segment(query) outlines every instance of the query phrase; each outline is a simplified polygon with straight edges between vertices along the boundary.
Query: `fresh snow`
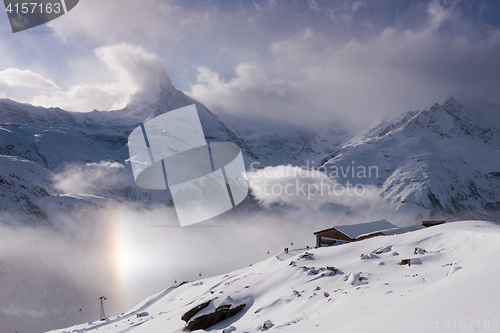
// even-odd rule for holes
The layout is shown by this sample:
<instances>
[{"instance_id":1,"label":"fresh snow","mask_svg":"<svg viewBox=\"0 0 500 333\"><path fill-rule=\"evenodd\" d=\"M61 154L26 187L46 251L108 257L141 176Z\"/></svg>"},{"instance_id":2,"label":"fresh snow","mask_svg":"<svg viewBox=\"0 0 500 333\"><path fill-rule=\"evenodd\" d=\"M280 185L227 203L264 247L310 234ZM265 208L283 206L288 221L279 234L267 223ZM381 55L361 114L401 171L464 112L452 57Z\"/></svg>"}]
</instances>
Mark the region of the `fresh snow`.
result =
<instances>
[{"instance_id":1,"label":"fresh snow","mask_svg":"<svg viewBox=\"0 0 500 333\"><path fill-rule=\"evenodd\" d=\"M242 150L246 164L250 165L256 158L243 140L239 138L202 104L192 99L173 87L166 73L160 73L158 85L133 96L130 104L122 110L101 112L96 110L87 113L71 112L56 108L45 108L17 102L7 99L0 99L0 189L2 193L0 197L0 221L13 225L34 224L44 224L49 225L54 223L52 206L76 207L92 205L103 206L106 200L125 202L142 206L167 205L172 201L168 191L154 191L142 189L136 186L128 160L129 154L127 143L130 132L146 120L184 106L195 104L200 118L207 141L236 143ZM94 187L90 193L78 193L71 194L54 188L55 178L75 166L75 173L85 174L79 168L94 169L87 173L97 175L101 172L110 172L109 162L121 165L120 170L115 169L108 179L116 181ZM99 199L81 196L85 194L105 198Z\"/></svg>"},{"instance_id":2,"label":"fresh snow","mask_svg":"<svg viewBox=\"0 0 500 333\"><path fill-rule=\"evenodd\" d=\"M496 280L500 275L500 267L497 263L500 252L500 226L491 222L465 221L450 223L398 235L377 237L358 242L333 247L314 249L305 253L299 250L277 256L254 265L228 274L185 283L171 287L147 299L122 315L54 331L59 333L80 332L132 333L185 332L182 315L199 304L212 300L212 310L222 304L247 304L243 311L208 329L212 332L256 332L265 331L310 333L419 331L428 332L461 331L495 331L499 329L500 289L496 287ZM410 259L410 265L399 265L403 259Z\"/></svg>"},{"instance_id":3,"label":"fresh snow","mask_svg":"<svg viewBox=\"0 0 500 333\"><path fill-rule=\"evenodd\" d=\"M384 219L380 220L370 222L348 225L335 226L335 230L336 229L345 235L352 239L356 239L362 236L385 230L398 228L388 221Z\"/></svg>"},{"instance_id":4,"label":"fresh snow","mask_svg":"<svg viewBox=\"0 0 500 333\"><path fill-rule=\"evenodd\" d=\"M346 144L334 151L331 158L321 166L328 175L340 168L355 168L357 173L347 172L345 176L339 172L338 182L344 183L348 181L352 184L375 185L380 189L380 194L384 199L384 207L380 207L381 215L393 220L405 221L406 225L426 219L439 219L456 220L472 218L486 220L498 219L497 211L500 200L500 175L498 167L498 159L500 151L500 131L484 122L480 114L473 109L469 109L450 97L443 105L435 104L428 110L407 112L399 116L385 120L362 135L353 138ZM358 176L358 170L363 167L367 169L372 166L376 167L378 172L366 177Z\"/></svg>"},{"instance_id":5,"label":"fresh snow","mask_svg":"<svg viewBox=\"0 0 500 333\"><path fill-rule=\"evenodd\" d=\"M427 228L424 225L420 224L416 224L408 226L394 229L390 229L382 231L383 234L386 235L393 235L400 234L404 233L418 230Z\"/></svg>"},{"instance_id":6,"label":"fresh snow","mask_svg":"<svg viewBox=\"0 0 500 333\"><path fill-rule=\"evenodd\" d=\"M378 167L378 174L369 178L353 177L350 171L336 180L341 183L372 185L378 188L382 203L373 209L321 206L334 220L347 211L346 217L359 221L386 217L400 226L428 219L464 220L468 219L499 220L500 194L500 172L498 161L500 146L500 126L490 116L499 110L499 106L474 103L463 105L451 98L441 105L435 104L427 110L406 112L400 116L388 119L355 137L351 130L340 124L326 124L314 133L284 123L280 131L272 121L251 122L218 117L204 106L173 87L167 75L160 72L159 84L134 96L126 108L117 111L79 113L18 103L7 99L0 99L0 217L2 224L17 227L44 225L65 231L69 228L63 215L69 216L80 210L96 211L111 202L146 208L167 204L171 201L167 192L142 190L135 185L128 161L127 135L143 121L180 107L196 103L207 141L232 141L242 148L247 168L255 161L261 167L291 164L296 166L323 167L328 174L336 168ZM294 207L277 205L264 209L251 199L232 211L237 218L248 213L288 213L296 218L324 225L332 224L315 217L315 213ZM59 178L69 175L82 176L72 183L85 183L89 189L62 189L57 187ZM258 325L278 330L284 321L277 315L251 322L250 332ZM44 298L33 292L28 310ZM377 261L376 255L364 251L366 261ZM320 266L307 268L307 274L314 275ZM452 266L451 277L464 271ZM411 265L410 270L427 265L423 259L421 265ZM226 331L242 331L235 323L236 330L227 325ZM317 259L327 249L314 252ZM109 168L109 163L119 164L120 168ZM288 255L279 255L280 259L292 260ZM12 281L16 281L16 276L4 274ZM14 302L13 298L7 298L2 304ZM24 316L23 320L29 321L36 316ZM291 313L301 318L298 313L286 308ZM12 313L4 309L5 318ZM360 272L353 271L350 279ZM298 286L295 293L303 294ZM11 290L10 284L3 290Z\"/></svg>"},{"instance_id":7,"label":"fresh snow","mask_svg":"<svg viewBox=\"0 0 500 333\"><path fill-rule=\"evenodd\" d=\"M330 175L341 167L346 173L338 172L337 181L344 184L348 181L353 185L375 185L384 202L368 215L366 211L345 209L358 220L386 218L408 225L423 219L473 219L497 220L500 201L500 172L498 168L498 159L500 147L500 129L487 122L487 118L481 113L486 106L468 103L467 108L451 97L443 105L435 104L428 110L407 112L397 117L384 120L378 125L357 136L353 136L352 130L338 124L327 124L315 133L287 124L276 127L277 121L252 121L225 116L221 117L234 127L234 132L204 106L173 87L167 75L161 72L158 86L136 94L126 108L116 111L80 113L64 111L58 108L41 108L0 98L0 155L15 156L35 163L47 170L60 173L69 164L83 164L115 161L123 164L125 170L114 188L92 193L109 199L142 205L168 204L171 200L168 194L145 191L135 186L128 161L127 135L142 122L182 106L196 104L207 141L234 142L242 148L247 169L289 164L309 168L321 168ZM13 220L23 219L23 208L26 221L30 219L29 207L34 207L42 217L51 215L47 208L31 195L26 194L26 203ZM0 200L0 207L18 199L16 191L5 191L6 196ZM368 170L374 166L377 171L364 177L357 176L360 167ZM50 173L44 172L35 183L51 183ZM15 171L11 174L24 178L24 174ZM42 187L50 193L49 186ZM87 205L86 201L77 204ZM4 168L2 159L0 167Z\"/></svg>"}]
</instances>

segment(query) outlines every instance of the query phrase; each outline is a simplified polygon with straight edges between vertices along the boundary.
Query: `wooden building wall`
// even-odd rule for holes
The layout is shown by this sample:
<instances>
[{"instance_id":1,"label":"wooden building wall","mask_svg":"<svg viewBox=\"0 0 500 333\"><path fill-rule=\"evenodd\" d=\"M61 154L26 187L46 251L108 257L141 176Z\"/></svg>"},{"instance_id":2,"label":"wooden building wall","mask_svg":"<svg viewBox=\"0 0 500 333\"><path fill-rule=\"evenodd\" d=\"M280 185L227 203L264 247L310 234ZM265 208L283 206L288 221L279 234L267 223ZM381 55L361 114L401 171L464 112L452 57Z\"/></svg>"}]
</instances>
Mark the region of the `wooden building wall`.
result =
<instances>
[{"instance_id":1,"label":"wooden building wall","mask_svg":"<svg viewBox=\"0 0 500 333\"><path fill-rule=\"evenodd\" d=\"M446 222L443 220L439 221L423 221L420 223L426 227L436 226L437 225L443 224Z\"/></svg>"},{"instance_id":2,"label":"wooden building wall","mask_svg":"<svg viewBox=\"0 0 500 333\"><path fill-rule=\"evenodd\" d=\"M317 237L325 237L337 239L347 241L352 242L353 240L337 230L333 228L315 233Z\"/></svg>"}]
</instances>

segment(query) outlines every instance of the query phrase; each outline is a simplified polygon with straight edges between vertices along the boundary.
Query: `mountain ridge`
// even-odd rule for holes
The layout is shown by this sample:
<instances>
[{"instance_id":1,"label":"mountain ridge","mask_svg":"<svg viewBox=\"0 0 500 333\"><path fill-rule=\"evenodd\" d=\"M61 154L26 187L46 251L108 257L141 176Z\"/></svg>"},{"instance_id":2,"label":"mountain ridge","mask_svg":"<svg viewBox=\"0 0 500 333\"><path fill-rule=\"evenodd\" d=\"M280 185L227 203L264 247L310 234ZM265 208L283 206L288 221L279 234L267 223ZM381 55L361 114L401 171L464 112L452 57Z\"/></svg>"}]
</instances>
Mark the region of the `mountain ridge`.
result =
<instances>
[{"instance_id":1,"label":"mountain ridge","mask_svg":"<svg viewBox=\"0 0 500 333\"><path fill-rule=\"evenodd\" d=\"M428 110L407 112L385 120L361 136L353 139L348 143L334 152L334 156L320 166L330 171L337 166L354 163L356 165L377 165L381 177L369 179L339 179L354 181L364 184L373 184L381 187L381 196L387 200L387 211L406 211L398 217L411 223L416 217L431 218L445 218L462 211L470 211L475 218L497 219L499 214L489 208L500 205L500 183L490 176L497 174L500 132L487 126L481 120L478 114L468 110L451 96L443 105L435 104ZM415 212L412 217L411 211Z\"/></svg>"},{"instance_id":2,"label":"mountain ridge","mask_svg":"<svg viewBox=\"0 0 500 333\"><path fill-rule=\"evenodd\" d=\"M441 105L436 103L427 110L406 112L398 116L386 119L359 136L344 126L334 123L323 127L315 133L307 133L291 127L280 132L262 127L262 135L257 127L245 131L245 121L241 119L236 131L241 134L242 139L203 105L175 88L165 71L158 74L158 84L133 95L129 104L121 110L81 113L65 111L59 108L42 108L5 99L0 99L0 154L19 157L34 162L52 172L62 172L67 165L98 163L104 161L117 161L129 169L127 144L128 134L142 122L174 109L192 104L196 104L207 141L227 141L237 143L242 149L247 168L256 160L261 167L289 164L300 166L321 167L327 171L339 166L354 165L376 165L380 174L377 179L350 179L364 185L377 185L381 195L386 201L385 212L402 212L397 218L409 222L420 216L431 218L444 217L468 210L478 211L476 216L495 220L499 216L490 209L500 206L496 160L500 146L500 131L490 127L481 120L481 116L450 97ZM120 195L127 193L127 198L141 198L143 203L155 203L157 195L152 196L136 187L131 176L127 174L117 189L93 194L121 201ZM350 180L344 177L340 182Z\"/></svg>"},{"instance_id":3,"label":"mountain ridge","mask_svg":"<svg viewBox=\"0 0 500 333\"><path fill-rule=\"evenodd\" d=\"M101 196L112 201L146 205L171 204L171 199L167 192L139 189L135 184L129 162L128 137L131 131L145 121L169 111L192 104L196 104L207 141L233 142L240 146L247 164L258 159L243 140L239 138L202 104L185 95L182 91L174 89L165 70L159 74L158 85L137 93L132 98L131 102L123 110L105 111L93 111L86 113L66 111L59 108L46 108L18 102L7 99L0 99L0 155L5 155L0 170L0 174L9 170L9 175L4 176L0 188L3 194L0 204L2 216L7 220L18 221L21 225L33 223L38 217L46 225L54 217L47 205L47 200L40 200L38 187L28 181L33 168L27 167L27 160L48 171L39 173L39 183L45 184L49 198L65 207L88 206L89 200L80 194ZM63 193L53 187L57 174L63 174L73 167L77 170L82 168L99 173L99 162L117 162L123 165L123 169L116 169L119 179L115 185L101 189L94 187L97 193L78 193L70 199L61 197ZM13 160L20 164L18 170L9 166ZM9 155L16 158L8 160ZM103 205L100 201L95 206ZM95 200L90 200L92 205Z\"/></svg>"}]
</instances>

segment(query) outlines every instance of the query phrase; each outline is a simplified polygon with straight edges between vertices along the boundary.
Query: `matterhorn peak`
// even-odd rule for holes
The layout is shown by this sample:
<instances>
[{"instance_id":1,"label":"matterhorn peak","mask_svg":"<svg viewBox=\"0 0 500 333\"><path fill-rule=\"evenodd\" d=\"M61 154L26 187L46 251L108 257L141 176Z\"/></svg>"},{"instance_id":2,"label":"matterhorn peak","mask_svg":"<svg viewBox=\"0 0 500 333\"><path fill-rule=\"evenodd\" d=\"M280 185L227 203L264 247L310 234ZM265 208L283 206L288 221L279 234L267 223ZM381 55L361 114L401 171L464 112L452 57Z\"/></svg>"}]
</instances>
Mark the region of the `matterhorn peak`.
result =
<instances>
[{"instance_id":1,"label":"matterhorn peak","mask_svg":"<svg viewBox=\"0 0 500 333\"><path fill-rule=\"evenodd\" d=\"M129 113L134 114L143 118L141 121L154 117L169 111L195 103L181 91L176 89L172 84L166 69L162 68L152 79L148 85L142 88L131 96L130 101L125 108Z\"/></svg>"},{"instance_id":2,"label":"matterhorn peak","mask_svg":"<svg viewBox=\"0 0 500 333\"><path fill-rule=\"evenodd\" d=\"M190 97L180 90L176 89L172 84L166 69L162 68L149 82L153 82L148 87L141 90L132 95L130 103L123 109L119 112L127 114L127 119L136 126L141 123L171 111L191 105L195 104L197 109L198 115L201 121L202 127L206 138L211 141L236 143L243 151L245 155L251 158L257 158L250 150L244 141L239 138L219 120L219 118L209 110L204 105Z\"/></svg>"},{"instance_id":3,"label":"matterhorn peak","mask_svg":"<svg viewBox=\"0 0 500 333\"><path fill-rule=\"evenodd\" d=\"M158 75L158 79L160 89L164 92L178 90L172 85L171 80L166 69L167 68L162 68Z\"/></svg>"}]
</instances>

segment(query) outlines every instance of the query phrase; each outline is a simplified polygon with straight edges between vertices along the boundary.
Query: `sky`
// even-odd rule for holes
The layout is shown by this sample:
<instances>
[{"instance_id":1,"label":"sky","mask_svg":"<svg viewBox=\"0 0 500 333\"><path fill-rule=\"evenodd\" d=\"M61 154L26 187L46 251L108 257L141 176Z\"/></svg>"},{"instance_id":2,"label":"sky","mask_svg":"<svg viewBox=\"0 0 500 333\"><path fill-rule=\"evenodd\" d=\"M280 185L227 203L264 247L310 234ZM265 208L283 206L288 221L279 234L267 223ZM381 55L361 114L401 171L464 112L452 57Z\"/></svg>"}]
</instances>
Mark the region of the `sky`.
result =
<instances>
[{"instance_id":1,"label":"sky","mask_svg":"<svg viewBox=\"0 0 500 333\"><path fill-rule=\"evenodd\" d=\"M496 103L500 103L500 5L499 1L399 0L368 1L272 0L261 1L193 0L186 1L166 0L82 0L75 8L63 16L44 25L14 34L10 30L6 14L0 16L0 96L47 107L57 106L67 110L83 112L98 110L120 109L126 105L131 95L155 82L158 68L165 66L175 87L205 104L211 111L252 118L272 118L300 124L312 124L327 121L345 121L355 124L366 124L388 115L396 115L405 111L428 108L436 102L442 103L450 96L466 96Z\"/></svg>"},{"instance_id":2,"label":"sky","mask_svg":"<svg viewBox=\"0 0 500 333\"><path fill-rule=\"evenodd\" d=\"M198 0L82 0L73 10L48 24L13 34L5 13L0 13L0 97L45 106L80 112L123 108L135 92L146 89L157 83L158 73L165 66L175 87L203 103L213 112L257 119L270 118L310 127L328 121L343 121L362 126L388 115L396 115L409 110L428 108L436 102L442 103L450 96L468 96L500 104L500 1L438 1L385 0L375 1L266 0L262 1ZM193 234L173 228L151 229L164 220L164 212L151 211L147 225L121 229L114 225L115 219L132 224L142 217L143 212L110 210L103 218L103 237L98 239L95 250L87 251L87 234L82 232L80 247L57 236L45 238L24 230L9 230L1 226L0 238L19 241L10 253L0 250L2 262L22 263L20 270L27 276L40 271L46 272L43 282L50 281L65 267L72 267L68 273L71 284L91 288L79 292L93 297L114 287L119 292L182 278L194 279L200 270L205 275L220 273L243 265L238 260L243 256L248 264L280 251L298 234L309 235L302 245L313 245L312 226L302 221L263 219L246 221L223 230L198 229L191 244ZM117 313L146 296L139 294L110 308L110 313ZM317 231L331 222L320 216L307 215ZM70 254L62 265L54 259L68 250ZM94 259L101 250L111 254L100 262ZM233 264L211 271L212 265L223 265L234 260ZM108 244L107 233L121 236ZM102 273L102 281L94 281L93 272ZM226 234L237 235L230 242L224 243ZM70 181L64 177L58 185L67 187ZM92 277L82 274L80 266L92 273ZM23 247L30 240L36 243L33 247ZM241 244L239 251L225 251ZM79 265L72 265L73 258L80 258ZM177 257L173 253L177 250L186 255ZM274 197L263 203L272 206ZM50 255L35 249L47 248ZM135 250L124 254L121 248ZM145 266L126 265L128 261ZM288 223L285 234L281 223ZM244 239L258 240L247 244ZM165 252L168 258L174 263L166 263ZM40 257L39 265L31 266Z\"/></svg>"}]
</instances>

